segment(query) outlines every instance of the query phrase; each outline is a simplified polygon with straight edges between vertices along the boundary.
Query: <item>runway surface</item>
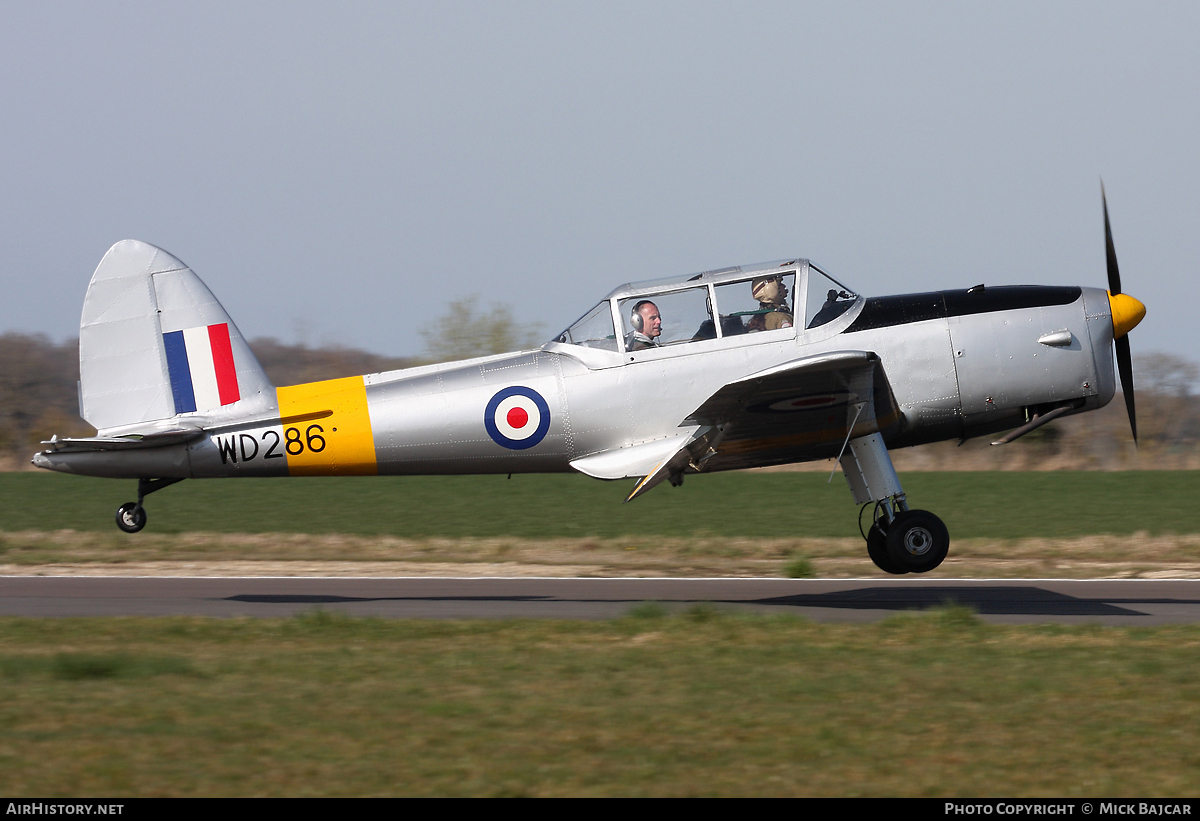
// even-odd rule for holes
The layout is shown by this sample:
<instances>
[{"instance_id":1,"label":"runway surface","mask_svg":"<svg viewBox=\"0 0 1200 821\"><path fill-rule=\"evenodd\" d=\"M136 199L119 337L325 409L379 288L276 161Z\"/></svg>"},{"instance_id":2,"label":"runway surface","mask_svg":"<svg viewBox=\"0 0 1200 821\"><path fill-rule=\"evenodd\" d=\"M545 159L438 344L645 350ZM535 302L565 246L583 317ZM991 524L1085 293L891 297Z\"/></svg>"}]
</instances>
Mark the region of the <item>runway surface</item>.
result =
<instances>
[{"instance_id":1,"label":"runway surface","mask_svg":"<svg viewBox=\"0 0 1200 821\"><path fill-rule=\"evenodd\" d=\"M952 602L972 608L986 621L1001 623L1090 623L1136 626L1200 621L1200 580L962 580L872 579L850 580L732 579L649 579L269 578L0 577L0 615L51 617L74 616L164 616L168 615L282 617L316 609L335 610L358 616L425 618L537 618L604 619L618 617L644 601L658 602L669 609L683 609L702 602L738 611L793 614L819 621L874 621L904 611L921 610Z\"/></svg>"}]
</instances>

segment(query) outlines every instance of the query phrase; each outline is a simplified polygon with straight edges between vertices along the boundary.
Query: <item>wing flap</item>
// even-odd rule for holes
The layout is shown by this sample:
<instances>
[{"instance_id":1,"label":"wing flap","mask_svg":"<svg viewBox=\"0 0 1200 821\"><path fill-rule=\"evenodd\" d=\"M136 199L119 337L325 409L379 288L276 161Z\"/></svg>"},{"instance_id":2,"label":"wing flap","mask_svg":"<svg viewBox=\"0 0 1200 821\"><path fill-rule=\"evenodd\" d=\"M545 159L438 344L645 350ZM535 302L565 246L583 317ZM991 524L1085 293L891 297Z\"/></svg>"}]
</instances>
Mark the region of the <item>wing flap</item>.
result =
<instances>
[{"instance_id":1,"label":"wing flap","mask_svg":"<svg viewBox=\"0 0 1200 821\"><path fill-rule=\"evenodd\" d=\"M847 439L879 432L899 423L902 416L877 354L867 351L836 351L790 361L729 383L715 392L680 424L687 432L658 440L605 451L572 461L571 467L595 478L612 479L642 477L625 501L634 499L667 479L677 485L687 472L736 469L836 457Z\"/></svg>"},{"instance_id":2,"label":"wing flap","mask_svg":"<svg viewBox=\"0 0 1200 821\"><path fill-rule=\"evenodd\" d=\"M679 435L653 441L605 451L575 460L570 463L571 467L591 477L609 480L645 476L652 474L658 464L669 459L694 438L694 430Z\"/></svg>"}]
</instances>

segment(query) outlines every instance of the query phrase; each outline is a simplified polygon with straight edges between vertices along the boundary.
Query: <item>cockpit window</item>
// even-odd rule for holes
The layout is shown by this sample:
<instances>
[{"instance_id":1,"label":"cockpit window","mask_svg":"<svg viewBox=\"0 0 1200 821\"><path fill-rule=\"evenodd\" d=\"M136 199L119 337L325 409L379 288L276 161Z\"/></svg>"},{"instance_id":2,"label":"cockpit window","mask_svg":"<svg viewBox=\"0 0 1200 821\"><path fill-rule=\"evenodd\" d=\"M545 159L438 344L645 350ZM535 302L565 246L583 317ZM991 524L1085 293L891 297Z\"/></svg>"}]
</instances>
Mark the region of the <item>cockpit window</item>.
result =
<instances>
[{"instance_id":1,"label":"cockpit window","mask_svg":"<svg viewBox=\"0 0 1200 821\"><path fill-rule=\"evenodd\" d=\"M793 311L796 273L793 269L775 274L766 274L740 281L716 286L717 307L721 317L722 336L729 336L790 328L794 326Z\"/></svg>"},{"instance_id":2,"label":"cockpit window","mask_svg":"<svg viewBox=\"0 0 1200 821\"><path fill-rule=\"evenodd\" d=\"M647 350L665 346L716 338L709 302L709 291L705 286L676 292L622 300L618 306L624 325L624 344L627 351Z\"/></svg>"},{"instance_id":3,"label":"cockpit window","mask_svg":"<svg viewBox=\"0 0 1200 821\"><path fill-rule=\"evenodd\" d=\"M840 316L853 305L857 295L810 263L806 312L808 320L805 328L812 329L825 324Z\"/></svg>"},{"instance_id":4,"label":"cockpit window","mask_svg":"<svg viewBox=\"0 0 1200 821\"><path fill-rule=\"evenodd\" d=\"M618 344L609 301L605 300L600 303L556 338L557 342L613 351L621 350Z\"/></svg>"}]
</instances>

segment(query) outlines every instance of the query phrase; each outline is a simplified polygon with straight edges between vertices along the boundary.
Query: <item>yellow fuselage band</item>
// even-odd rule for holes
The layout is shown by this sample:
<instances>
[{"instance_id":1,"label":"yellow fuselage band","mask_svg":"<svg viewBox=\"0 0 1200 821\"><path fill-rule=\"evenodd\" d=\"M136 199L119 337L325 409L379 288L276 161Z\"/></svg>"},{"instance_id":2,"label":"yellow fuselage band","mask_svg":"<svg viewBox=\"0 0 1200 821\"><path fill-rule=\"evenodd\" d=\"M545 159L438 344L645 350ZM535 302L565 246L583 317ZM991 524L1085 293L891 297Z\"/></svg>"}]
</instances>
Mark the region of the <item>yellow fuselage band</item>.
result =
<instances>
[{"instance_id":1,"label":"yellow fuselage band","mask_svg":"<svg viewBox=\"0 0 1200 821\"><path fill-rule=\"evenodd\" d=\"M277 398L283 425L288 471L290 476L336 475L376 475L378 470L363 376L285 387L277 388Z\"/></svg>"}]
</instances>

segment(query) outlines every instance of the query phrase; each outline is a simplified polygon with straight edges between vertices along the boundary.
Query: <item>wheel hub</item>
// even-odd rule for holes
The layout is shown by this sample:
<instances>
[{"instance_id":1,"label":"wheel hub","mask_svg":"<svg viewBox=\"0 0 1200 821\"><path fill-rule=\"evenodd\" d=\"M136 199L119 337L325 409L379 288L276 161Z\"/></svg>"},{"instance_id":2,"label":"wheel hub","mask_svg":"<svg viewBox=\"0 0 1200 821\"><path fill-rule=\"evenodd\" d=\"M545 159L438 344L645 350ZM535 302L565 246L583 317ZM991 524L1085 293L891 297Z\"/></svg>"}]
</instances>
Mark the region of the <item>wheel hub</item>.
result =
<instances>
[{"instance_id":1,"label":"wheel hub","mask_svg":"<svg viewBox=\"0 0 1200 821\"><path fill-rule=\"evenodd\" d=\"M906 551L913 556L922 556L932 548L934 539L932 533L924 527L914 527L904 534L903 544Z\"/></svg>"}]
</instances>

